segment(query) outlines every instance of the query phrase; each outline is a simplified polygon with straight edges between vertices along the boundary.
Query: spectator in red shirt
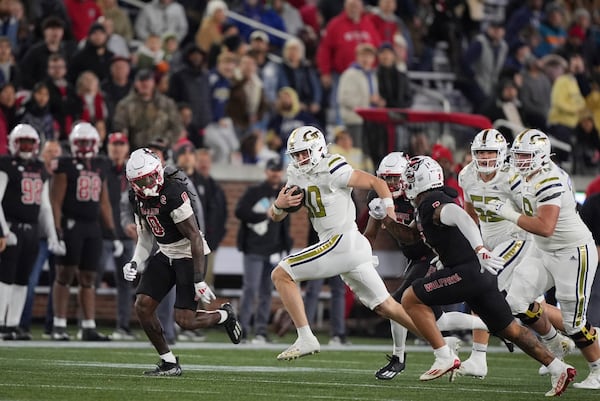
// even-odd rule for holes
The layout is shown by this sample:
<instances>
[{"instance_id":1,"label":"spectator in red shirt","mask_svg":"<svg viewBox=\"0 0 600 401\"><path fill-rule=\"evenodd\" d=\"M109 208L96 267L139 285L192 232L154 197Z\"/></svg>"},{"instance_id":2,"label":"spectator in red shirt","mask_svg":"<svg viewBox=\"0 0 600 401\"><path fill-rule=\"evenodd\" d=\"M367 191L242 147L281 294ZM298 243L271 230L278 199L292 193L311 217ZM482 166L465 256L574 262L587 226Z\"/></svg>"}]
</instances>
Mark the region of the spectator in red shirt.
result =
<instances>
[{"instance_id":1,"label":"spectator in red shirt","mask_svg":"<svg viewBox=\"0 0 600 401\"><path fill-rule=\"evenodd\" d=\"M381 42L380 35L364 11L363 0L345 0L343 12L331 20L327 25L317 52L317 64L321 77L322 83L325 89L330 89L330 106L335 112L335 121L339 126L341 121L336 100L337 84L339 77L355 60L355 51L358 44L369 43L377 48Z\"/></svg>"},{"instance_id":2,"label":"spectator in red shirt","mask_svg":"<svg viewBox=\"0 0 600 401\"><path fill-rule=\"evenodd\" d=\"M94 0L65 0L65 4L71 23L71 27L73 35L76 41L79 41L87 37L90 27L99 17L103 15L101 10Z\"/></svg>"}]
</instances>

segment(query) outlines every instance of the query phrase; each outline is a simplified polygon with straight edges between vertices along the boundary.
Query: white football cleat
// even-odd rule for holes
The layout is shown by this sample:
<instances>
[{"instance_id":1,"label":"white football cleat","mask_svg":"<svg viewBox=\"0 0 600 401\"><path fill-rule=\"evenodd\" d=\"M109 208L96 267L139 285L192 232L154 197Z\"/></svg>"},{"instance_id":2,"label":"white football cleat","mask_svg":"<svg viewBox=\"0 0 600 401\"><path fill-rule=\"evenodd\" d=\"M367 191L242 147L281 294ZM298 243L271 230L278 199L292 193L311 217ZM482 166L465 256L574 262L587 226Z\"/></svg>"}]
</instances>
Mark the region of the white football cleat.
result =
<instances>
[{"instance_id":1,"label":"white football cleat","mask_svg":"<svg viewBox=\"0 0 600 401\"><path fill-rule=\"evenodd\" d=\"M558 375L551 375L552 389L545 393L545 396L549 397L556 396L560 396L566 389L569 383L573 380L577 373L575 368L569 365L563 363L563 367Z\"/></svg>"},{"instance_id":2,"label":"white football cleat","mask_svg":"<svg viewBox=\"0 0 600 401\"><path fill-rule=\"evenodd\" d=\"M312 339L306 340L302 340L299 338L287 349L278 355L277 358L279 360L291 360L299 358L305 356L314 354L320 352L320 345L316 337L313 336Z\"/></svg>"},{"instance_id":3,"label":"white football cleat","mask_svg":"<svg viewBox=\"0 0 600 401\"><path fill-rule=\"evenodd\" d=\"M596 389L596 390L600 389L600 368L596 368L591 370L587 378L581 382L572 384L574 388L585 389Z\"/></svg>"},{"instance_id":4,"label":"white football cleat","mask_svg":"<svg viewBox=\"0 0 600 401\"><path fill-rule=\"evenodd\" d=\"M451 372L460 367L461 363L460 359L452 353L451 357L447 358L436 358L431 368L420 376L420 381L428 381L436 379L440 377L449 372Z\"/></svg>"},{"instance_id":5,"label":"white football cleat","mask_svg":"<svg viewBox=\"0 0 600 401\"><path fill-rule=\"evenodd\" d=\"M462 362L460 367L457 371L458 374L462 376L469 376L480 379L484 379L486 377L488 370L486 362L484 358L483 362L470 357L466 361Z\"/></svg>"}]
</instances>

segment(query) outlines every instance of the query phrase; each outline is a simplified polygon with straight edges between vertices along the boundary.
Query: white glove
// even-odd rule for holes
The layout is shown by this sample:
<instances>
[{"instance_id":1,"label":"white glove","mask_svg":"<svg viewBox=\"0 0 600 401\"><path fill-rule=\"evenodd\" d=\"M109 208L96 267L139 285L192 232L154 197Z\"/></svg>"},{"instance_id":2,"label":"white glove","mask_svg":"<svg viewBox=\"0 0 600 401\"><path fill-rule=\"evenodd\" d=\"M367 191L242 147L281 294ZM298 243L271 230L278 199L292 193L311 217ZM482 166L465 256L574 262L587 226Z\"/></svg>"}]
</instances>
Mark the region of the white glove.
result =
<instances>
[{"instance_id":1,"label":"white glove","mask_svg":"<svg viewBox=\"0 0 600 401\"><path fill-rule=\"evenodd\" d=\"M121 240L113 240L113 257L117 258L121 256L123 254L124 248L123 244Z\"/></svg>"},{"instance_id":2,"label":"white glove","mask_svg":"<svg viewBox=\"0 0 600 401\"><path fill-rule=\"evenodd\" d=\"M498 275L496 274L504 268L504 259L498 256L493 255L490 251L483 247L477 252L477 256L481 267L480 273L484 273L484 269L485 270L494 275Z\"/></svg>"},{"instance_id":3,"label":"white glove","mask_svg":"<svg viewBox=\"0 0 600 401\"><path fill-rule=\"evenodd\" d=\"M435 256L430 262L430 266L435 266L436 268L436 270L442 270L444 267L442 263L439 258L439 256Z\"/></svg>"},{"instance_id":4,"label":"white glove","mask_svg":"<svg viewBox=\"0 0 600 401\"><path fill-rule=\"evenodd\" d=\"M48 250L52 253L57 256L64 256L66 253L66 246L64 241L56 239L48 239Z\"/></svg>"},{"instance_id":5,"label":"white glove","mask_svg":"<svg viewBox=\"0 0 600 401\"><path fill-rule=\"evenodd\" d=\"M387 215L387 210L381 198L375 198L369 202L369 215L375 219L378 220L383 220Z\"/></svg>"},{"instance_id":6,"label":"white glove","mask_svg":"<svg viewBox=\"0 0 600 401\"><path fill-rule=\"evenodd\" d=\"M206 282L202 281L203 282L194 283L195 293L195 300L200 300L206 305L210 304L214 300L217 298Z\"/></svg>"},{"instance_id":7,"label":"white glove","mask_svg":"<svg viewBox=\"0 0 600 401\"><path fill-rule=\"evenodd\" d=\"M6 246L16 246L18 242L18 238L17 237L12 231L8 231L7 235L5 236L6 238Z\"/></svg>"},{"instance_id":8,"label":"white glove","mask_svg":"<svg viewBox=\"0 0 600 401\"><path fill-rule=\"evenodd\" d=\"M513 209L511 205L508 202L495 199L484 205L484 208L488 211L492 212L506 220L510 221L516 224L521 214L517 211Z\"/></svg>"},{"instance_id":9,"label":"white glove","mask_svg":"<svg viewBox=\"0 0 600 401\"><path fill-rule=\"evenodd\" d=\"M126 281L130 281L130 282L134 281L136 277L138 272L137 269L137 263L134 261L133 261L126 263L123 267L123 274Z\"/></svg>"}]
</instances>

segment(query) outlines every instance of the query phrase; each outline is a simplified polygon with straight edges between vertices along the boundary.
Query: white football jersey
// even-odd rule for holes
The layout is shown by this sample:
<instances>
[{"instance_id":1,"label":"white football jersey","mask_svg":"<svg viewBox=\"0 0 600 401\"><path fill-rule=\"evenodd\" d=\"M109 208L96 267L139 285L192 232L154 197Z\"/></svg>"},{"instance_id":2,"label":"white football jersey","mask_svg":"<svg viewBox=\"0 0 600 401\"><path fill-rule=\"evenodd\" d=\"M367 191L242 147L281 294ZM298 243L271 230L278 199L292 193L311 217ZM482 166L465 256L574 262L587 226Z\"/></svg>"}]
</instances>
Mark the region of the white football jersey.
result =
<instances>
[{"instance_id":1,"label":"white football jersey","mask_svg":"<svg viewBox=\"0 0 600 401\"><path fill-rule=\"evenodd\" d=\"M343 156L336 154L328 154L308 173L302 173L291 162L287 171L288 179L287 186L297 185L305 191L304 205L307 207L312 225L319 236L320 240L326 240L334 235L358 229L355 223L356 211L351 196L352 188L346 186L354 169L346 161Z\"/></svg>"},{"instance_id":2,"label":"white football jersey","mask_svg":"<svg viewBox=\"0 0 600 401\"><path fill-rule=\"evenodd\" d=\"M575 247L592 241L592 235L590 231L581 219L576 209L576 202L570 178L566 172L552 162L528 181L522 179L520 185L514 189L522 202L521 210L524 215L535 216L539 207L543 205L555 205L560 207L559 215L554 234L549 237L544 237L534 234L534 238L539 248L545 251L556 251L561 249Z\"/></svg>"},{"instance_id":3,"label":"white football jersey","mask_svg":"<svg viewBox=\"0 0 600 401\"><path fill-rule=\"evenodd\" d=\"M493 200L508 200L512 201L511 194L511 188L519 182L511 182L510 178L515 175L509 165L505 165L497 171L493 179L487 182L481 180L476 168L474 160L466 166L461 171L458 178L460 187L463 189L465 201L472 204L479 218L479 222L484 246L490 250L509 239L513 239L526 240L529 234L516 225L504 219L492 212L484 210L484 205ZM520 209L520 205L514 204L514 209Z\"/></svg>"}]
</instances>

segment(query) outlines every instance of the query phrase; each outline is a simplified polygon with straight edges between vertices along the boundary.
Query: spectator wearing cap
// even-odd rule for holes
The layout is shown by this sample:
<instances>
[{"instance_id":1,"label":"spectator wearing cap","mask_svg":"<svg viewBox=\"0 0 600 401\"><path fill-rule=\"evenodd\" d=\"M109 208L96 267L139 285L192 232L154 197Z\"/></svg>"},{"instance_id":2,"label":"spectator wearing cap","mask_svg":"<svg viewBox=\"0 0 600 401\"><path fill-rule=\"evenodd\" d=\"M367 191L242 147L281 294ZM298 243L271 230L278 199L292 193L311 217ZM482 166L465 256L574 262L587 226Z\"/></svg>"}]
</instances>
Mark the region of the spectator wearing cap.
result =
<instances>
[{"instance_id":1,"label":"spectator wearing cap","mask_svg":"<svg viewBox=\"0 0 600 401\"><path fill-rule=\"evenodd\" d=\"M130 328L131 314L134 296L134 288L131 283L124 279L122 269L118 268L131 260L135 244L133 239L126 234L121 224L115 224L115 230L118 238L123 244L124 248L123 255L113 258L112 245L113 238L108 231L103 228L104 243L100 266L114 264L114 276L117 293L117 311L115 331L112 336L114 340L136 339ZM110 165L107 171L107 181L108 194L112 208L114 222L121 221L121 213L120 202L123 197L127 197L129 186L126 178L125 167L129 154L129 144L126 134L115 132L108 135L107 144L107 152ZM99 280L103 275L100 271L98 276Z\"/></svg>"},{"instance_id":2,"label":"spectator wearing cap","mask_svg":"<svg viewBox=\"0 0 600 401\"><path fill-rule=\"evenodd\" d=\"M492 20L487 23L487 27L484 33L477 35L465 51L462 58L461 68L462 74L461 83L461 87L464 94L470 102L476 112L481 106L486 104L494 95L494 90L498 82L500 74L505 63L508 51L508 46L504 39L505 31L502 21L496 20Z\"/></svg>"},{"instance_id":3,"label":"spectator wearing cap","mask_svg":"<svg viewBox=\"0 0 600 401\"><path fill-rule=\"evenodd\" d=\"M174 100L157 92L153 74L150 70L139 70L136 75L134 83L134 89L125 97L117 105L113 122L113 129L127 134L132 150L137 149L150 142L152 138L163 137L170 143L176 143L181 135L186 135Z\"/></svg>"},{"instance_id":4,"label":"spectator wearing cap","mask_svg":"<svg viewBox=\"0 0 600 401\"><path fill-rule=\"evenodd\" d=\"M407 74L399 69L397 63L397 55L392 44L388 42L384 42L379 48L377 54L378 67L377 68L377 77L379 88L379 93L386 103L386 107L405 108L412 106L413 97L413 93L410 87L410 83Z\"/></svg>"},{"instance_id":5,"label":"spectator wearing cap","mask_svg":"<svg viewBox=\"0 0 600 401\"><path fill-rule=\"evenodd\" d=\"M78 50L69 61L68 78L71 83L75 83L80 74L84 71L91 71L95 73L99 80L105 80L109 75L109 70L111 61L114 55L106 46L108 37L104 26L97 22L90 27L84 47Z\"/></svg>"},{"instance_id":6,"label":"spectator wearing cap","mask_svg":"<svg viewBox=\"0 0 600 401\"><path fill-rule=\"evenodd\" d=\"M204 51L208 53L213 44L221 46L223 38L222 28L227 19L228 6L223 0L210 0L206 7L205 15L195 36L195 44Z\"/></svg>"},{"instance_id":7,"label":"spectator wearing cap","mask_svg":"<svg viewBox=\"0 0 600 401\"><path fill-rule=\"evenodd\" d=\"M340 75L356 60L356 47L362 43L369 43L376 47L380 45L381 39L379 33L365 13L362 0L345 0L343 12L332 19L325 28L325 32L319 44L316 57L322 84L325 89L330 91L329 107L332 111L334 123L338 124L342 122L338 102L338 91L337 87Z\"/></svg>"},{"instance_id":8,"label":"spectator wearing cap","mask_svg":"<svg viewBox=\"0 0 600 401\"><path fill-rule=\"evenodd\" d=\"M283 32L287 32L282 18L272 9L266 7L261 0L243 0L242 4L236 11L240 14L246 17L259 22L272 28ZM254 28L240 21L235 21L235 23L238 27L241 36L246 42L250 42L250 36L254 29ZM280 38L273 35L269 35L269 42L275 47L280 49L283 44L283 39Z\"/></svg>"},{"instance_id":9,"label":"spectator wearing cap","mask_svg":"<svg viewBox=\"0 0 600 401\"><path fill-rule=\"evenodd\" d=\"M133 38L133 29L130 18L126 11L121 7L119 5L117 0L99 0L98 3L105 18L112 20L114 33L120 35L129 43Z\"/></svg>"},{"instance_id":10,"label":"spectator wearing cap","mask_svg":"<svg viewBox=\"0 0 600 401\"><path fill-rule=\"evenodd\" d=\"M65 6L70 20L72 32L75 39L77 41L84 39L88 35L90 27L96 22L98 18L102 16L102 11L95 0L65 0Z\"/></svg>"},{"instance_id":11,"label":"spectator wearing cap","mask_svg":"<svg viewBox=\"0 0 600 401\"><path fill-rule=\"evenodd\" d=\"M201 130L205 128L212 120L211 98L209 80L209 74L205 66L206 60L206 53L194 43L190 43L183 51L183 60L184 64L182 68L171 75L168 94L176 102L184 102L190 105L192 112L192 121L195 127Z\"/></svg>"},{"instance_id":12,"label":"spectator wearing cap","mask_svg":"<svg viewBox=\"0 0 600 401\"><path fill-rule=\"evenodd\" d=\"M556 48L553 53L558 55L568 60L571 54L580 54L583 56L584 49L583 45L586 39L586 35L584 30L581 26L573 24L568 30L566 40L564 44Z\"/></svg>"},{"instance_id":13,"label":"spectator wearing cap","mask_svg":"<svg viewBox=\"0 0 600 401\"><path fill-rule=\"evenodd\" d=\"M412 65L414 50L414 46L412 42L411 34L408 28L404 22L396 13L398 5L396 0L378 0L378 7L373 9L368 15L373 25L379 33L382 42L390 43L394 43L394 35L399 34L404 38L407 54L407 65Z\"/></svg>"},{"instance_id":14,"label":"spectator wearing cap","mask_svg":"<svg viewBox=\"0 0 600 401\"><path fill-rule=\"evenodd\" d=\"M59 53L63 56L65 60L70 60L76 49L76 45L71 41L64 40L64 22L57 17L50 16L44 20L42 24L43 40L31 46L24 56L20 63L23 80L22 85L27 89L31 89L35 83L45 79L47 72L48 59L52 53Z\"/></svg>"},{"instance_id":15,"label":"spectator wearing cap","mask_svg":"<svg viewBox=\"0 0 600 401\"><path fill-rule=\"evenodd\" d=\"M525 124L526 118L521 108L521 104L519 100L519 90L513 79L507 77L501 79L497 86L495 96L482 108L481 113L487 117L493 122L498 124L498 129L510 144L512 142L515 134L522 131L528 125ZM502 119L502 122L497 121Z\"/></svg>"},{"instance_id":16,"label":"spectator wearing cap","mask_svg":"<svg viewBox=\"0 0 600 401\"><path fill-rule=\"evenodd\" d=\"M258 70L258 74L265 86L265 92L269 103L273 104L276 99L272 96L276 90L274 89L276 84L278 68L280 62L272 57L269 52L269 36L264 31L256 30L251 33L248 52L255 58Z\"/></svg>"},{"instance_id":17,"label":"spectator wearing cap","mask_svg":"<svg viewBox=\"0 0 600 401\"><path fill-rule=\"evenodd\" d=\"M145 41L150 34L161 35L165 32L172 32L176 35L179 42L183 40L187 34L188 30L188 23L183 6L174 0L153 0L144 6L138 14L134 26L136 35L140 40Z\"/></svg>"},{"instance_id":18,"label":"spectator wearing cap","mask_svg":"<svg viewBox=\"0 0 600 401\"><path fill-rule=\"evenodd\" d=\"M58 127L60 140L66 140L74 122L80 119L83 109L83 105L77 94L74 86L66 79L67 73L67 64L63 56L57 53L50 56L48 60L48 70L45 82L48 88L50 99L49 103L50 111Z\"/></svg>"},{"instance_id":19,"label":"spectator wearing cap","mask_svg":"<svg viewBox=\"0 0 600 401\"><path fill-rule=\"evenodd\" d=\"M239 316L243 332L242 340L247 341L250 334L254 332L253 343L262 343L269 342L268 326L271 308L271 297L273 286L271 279L271 272L280 259L290 253L292 245L292 240L289 233L290 227L290 219L286 219L280 223L274 223L267 215L268 209L284 186L283 175L283 163L278 159L272 159L267 162L265 170L265 179L262 183L248 188L236 204L235 215L240 222L237 238L237 247L243 254L243 265L244 271Z\"/></svg>"},{"instance_id":20,"label":"spectator wearing cap","mask_svg":"<svg viewBox=\"0 0 600 401\"><path fill-rule=\"evenodd\" d=\"M528 116L528 125L534 127L538 128L545 132L547 118L550 107L550 101L552 88L552 84L547 76L543 71L539 60L531 53L525 62L525 69L523 72L523 82L519 92L519 98L521 102L523 113Z\"/></svg>"},{"instance_id":21,"label":"spectator wearing cap","mask_svg":"<svg viewBox=\"0 0 600 401\"><path fill-rule=\"evenodd\" d=\"M369 151L371 144L363 134L363 119L354 110L357 108L367 108L371 107L376 108L386 106L385 100L379 95L379 86L375 66L377 49L370 43L363 43L356 46L355 57L355 62L348 68L344 72L340 77L337 95L337 101L340 106L340 113L342 121L352 136L355 146L365 151L372 156Z\"/></svg>"},{"instance_id":22,"label":"spectator wearing cap","mask_svg":"<svg viewBox=\"0 0 600 401\"><path fill-rule=\"evenodd\" d=\"M116 106L118 102L128 95L131 90L132 84L130 59L120 56L116 56L111 59L109 75L106 79L101 82L101 89L104 96L108 111L107 126L107 130L112 131L112 121L114 117Z\"/></svg>"},{"instance_id":23,"label":"spectator wearing cap","mask_svg":"<svg viewBox=\"0 0 600 401\"><path fill-rule=\"evenodd\" d=\"M563 8L557 2L547 3L545 10L545 18L539 26L538 28L538 32L541 38L540 44L533 50L537 57L542 57L551 53L560 47L564 45L567 35L565 28L565 18Z\"/></svg>"},{"instance_id":24,"label":"spectator wearing cap","mask_svg":"<svg viewBox=\"0 0 600 401\"><path fill-rule=\"evenodd\" d=\"M464 206L464 196L463 191L458 182L456 169L455 168L455 163L453 155L450 149L438 143L437 143L432 147L431 156L432 158L439 163L443 170L444 178L444 185L454 189L458 192L459 196L454 201L462 207Z\"/></svg>"}]
</instances>

